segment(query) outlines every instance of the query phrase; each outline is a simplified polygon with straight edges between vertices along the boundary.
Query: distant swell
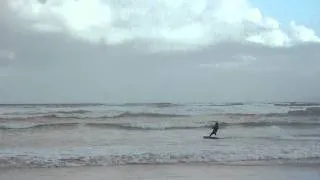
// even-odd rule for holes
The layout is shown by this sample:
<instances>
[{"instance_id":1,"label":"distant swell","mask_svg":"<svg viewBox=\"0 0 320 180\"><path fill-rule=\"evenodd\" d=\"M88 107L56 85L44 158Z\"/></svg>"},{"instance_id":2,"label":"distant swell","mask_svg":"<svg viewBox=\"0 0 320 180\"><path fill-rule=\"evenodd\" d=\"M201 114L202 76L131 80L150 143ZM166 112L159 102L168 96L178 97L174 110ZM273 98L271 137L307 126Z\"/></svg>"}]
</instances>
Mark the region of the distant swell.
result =
<instances>
[{"instance_id":1,"label":"distant swell","mask_svg":"<svg viewBox=\"0 0 320 180\"><path fill-rule=\"evenodd\" d=\"M76 110L72 111L58 111L54 113L63 114L82 114L89 113L92 111L84 110Z\"/></svg>"},{"instance_id":2,"label":"distant swell","mask_svg":"<svg viewBox=\"0 0 320 180\"><path fill-rule=\"evenodd\" d=\"M315 126L319 126L320 124L320 122L292 122L282 121L276 122L264 121L266 122L261 121L259 122L247 122L235 123L229 124L227 123L224 125L229 126L235 126L252 127L256 127L273 126L282 126L297 127L301 127L308 126L306 127Z\"/></svg>"},{"instance_id":3,"label":"distant swell","mask_svg":"<svg viewBox=\"0 0 320 180\"><path fill-rule=\"evenodd\" d=\"M186 115L170 114L153 113L149 113L145 112L141 113L136 113L124 112L126 113L122 113L118 115L107 117L110 118L114 118L131 117L161 117L159 118L164 117L186 117Z\"/></svg>"},{"instance_id":4,"label":"distant swell","mask_svg":"<svg viewBox=\"0 0 320 180\"><path fill-rule=\"evenodd\" d=\"M223 104L210 104L207 106L242 106L246 104L243 103L227 103Z\"/></svg>"},{"instance_id":5,"label":"distant swell","mask_svg":"<svg viewBox=\"0 0 320 180\"><path fill-rule=\"evenodd\" d=\"M27 115L42 116L50 115L55 114L82 114L89 113L92 111L84 110L73 110L71 111L55 111L43 113L39 112L40 113L34 113L24 114ZM23 113L19 112L14 112L10 113L4 113L1 115L23 115Z\"/></svg>"},{"instance_id":6,"label":"distant swell","mask_svg":"<svg viewBox=\"0 0 320 180\"><path fill-rule=\"evenodd\" d=\"M55 129L60 128L58 129L69 127L75 127L79 125L79 123L53 123L51 124L45 124L27 125L23 125L19 126L15 125L4 125L0 126L0 130L13 130L30 129L34 129L32 130L39 129Z\"/></svg>"},{"instance_id":7,"label":"distant swell","mask_svg":"<svg viewBox=\"0 0 320 180\"><path fill-rule=\"evenodd\" d=\"M35 115L37 114L31 115L27 115L23 117L19 116L4 117L0 117L0 120L22 120L39 119L81 119L85 118L81 116L78 114L71 115L71 112L70 115L56 114L47 114L39 115L41 114Z\"/></svg>"},{"instance_id":8,"label":"distant swell","mask_svg":"<svg viewBox=\"0 0 320 180\"><path fill-rule=\"evenodd\" d=\"M269 113L263 114L245 113L231 113L221 114L224 115L233 116L250 117L282 117L299 116L320 116L320 107L308 107L308 108L300 110L295 110L289 111L286 113Z\"/></svg>"},{"instance_id":9,"label":"distant swell","mask_svg":"<svg viewBox=\"0 0 320 180\"><path fill-rule=\"evenodd\" d=\"M166 107L170 107L183 106L179 104L169 103L126 103L119 106L142 106L155 107L162 108Z\"/></svg>"}]
</instances>

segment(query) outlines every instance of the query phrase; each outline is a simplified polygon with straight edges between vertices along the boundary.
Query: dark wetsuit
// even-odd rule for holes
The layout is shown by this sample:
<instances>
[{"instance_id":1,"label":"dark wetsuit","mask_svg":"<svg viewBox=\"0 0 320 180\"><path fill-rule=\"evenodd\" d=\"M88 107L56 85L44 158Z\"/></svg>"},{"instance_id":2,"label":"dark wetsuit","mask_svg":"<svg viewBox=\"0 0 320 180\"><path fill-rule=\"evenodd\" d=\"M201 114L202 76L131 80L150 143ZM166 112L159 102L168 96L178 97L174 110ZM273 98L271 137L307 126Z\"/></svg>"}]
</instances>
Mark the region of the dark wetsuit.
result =
<instances>
[{"instance_id":1,"label":"dark wetsuit","mask_svg":"<svg viewBox=\"0 0 320 180\"><path fill-rule=\"evenodd\" d=\"M214 133L216 135L217 132L219 128L219 125L217 121L214 126L211 128L213 129L210 135L211 137Z\"/></svg>"}]
</instances>

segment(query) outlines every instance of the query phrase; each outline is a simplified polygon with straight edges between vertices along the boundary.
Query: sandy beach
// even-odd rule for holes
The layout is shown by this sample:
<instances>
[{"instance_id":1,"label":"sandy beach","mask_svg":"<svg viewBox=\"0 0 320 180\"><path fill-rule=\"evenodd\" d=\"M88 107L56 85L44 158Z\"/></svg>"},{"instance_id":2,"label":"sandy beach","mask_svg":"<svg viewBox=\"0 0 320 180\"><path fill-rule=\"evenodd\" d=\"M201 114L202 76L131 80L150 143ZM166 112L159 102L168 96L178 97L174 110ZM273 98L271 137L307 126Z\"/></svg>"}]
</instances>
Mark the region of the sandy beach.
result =
<instances>
[{"instance_id":1,"label":"sandy beach","mask_svg":"<svg viewBox=\"0 0 320 180\"><path fill-rule=\"evenodd\" d=\"M12 169L4 169L0 170L0 180L32 180L36 179L43 180L71 180L75 179L80 180L96 180L111 179L115 180L138 179L148 179L152 180L169 179L195 179L199 180L214 179L221 179L225 180L238 179L248 180L250 179L255 180L260 179L264 180L275 179L285 179L292 180L301 179L316 180L320 179L320 166L306 166L288 165L284 166L280 165L270 166L272 165L264 166L246 166L204 165L190 164L186 165L182 164L176 164L174 165L136 165L100 167L90 167L68 168L58 168Z\"/></svg>"}]
</instances>

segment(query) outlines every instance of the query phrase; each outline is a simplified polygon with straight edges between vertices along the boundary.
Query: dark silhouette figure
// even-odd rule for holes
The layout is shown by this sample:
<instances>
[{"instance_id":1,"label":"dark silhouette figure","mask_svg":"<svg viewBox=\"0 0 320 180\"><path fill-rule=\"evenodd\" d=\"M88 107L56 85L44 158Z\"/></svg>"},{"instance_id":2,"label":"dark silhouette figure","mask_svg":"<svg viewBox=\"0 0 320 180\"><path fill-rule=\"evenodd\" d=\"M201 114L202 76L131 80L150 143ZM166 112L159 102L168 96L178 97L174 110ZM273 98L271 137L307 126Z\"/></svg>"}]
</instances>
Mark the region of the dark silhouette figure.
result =
<instances>
[{"instance_id":1,"label":"dark silhouette figure","mask_svg":"<svg viewBox=\"0 0 320 180\"><path fill-rule=\"evenodd\" d=\"M213 127L212 126L212 131L210 135L209 134L210 138L214 133L216 135L219 128L219 125L217 121Z\"/></svg>"}]
</instances>

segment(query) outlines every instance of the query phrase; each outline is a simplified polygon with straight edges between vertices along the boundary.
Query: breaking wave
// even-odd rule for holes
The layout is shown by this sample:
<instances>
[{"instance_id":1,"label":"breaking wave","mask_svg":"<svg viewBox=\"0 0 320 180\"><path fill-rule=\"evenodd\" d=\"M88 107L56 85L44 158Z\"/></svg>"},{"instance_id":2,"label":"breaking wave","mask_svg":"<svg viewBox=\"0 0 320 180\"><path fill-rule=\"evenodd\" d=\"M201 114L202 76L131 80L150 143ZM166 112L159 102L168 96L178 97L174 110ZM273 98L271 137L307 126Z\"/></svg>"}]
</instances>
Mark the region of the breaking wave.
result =
<instances>
[{"instance_id":1,"label":"breaking wave","mask_svg":"<svg viewBox=\"0 0 320 180\"><path fill-rule=\"evenodd\" d=\"M299 116L320 116L320 107L310 107L308 108L304 109L306 110L298 110L290 111L289 110L288 115Z\"/></svg>"},{"instance_id":2,"label":"breaking wave","mask_svg":"<svg viewBox=\"0 0 320 180\"><path fill-rule=\"evenodd\" d=\"M234 155L229 156L225 153L219 154L205 152L198 154L183 154L169 153L161 154L149 153L116 155L84 156L62 157L57 156L51 157L27 156L29 155L18 156L0 157L0 167L32 168L41 168L64 167L98 166L130 165L137 165L150 164L154 165L163 164L172 164L183 163L187 164L192 163L202 163L225 164L237 164L255 162L260 162L261 164L273 161L280 163L288 163L292 162L297 163L315 163L319 164L320 160L320 156L316 153L311 153L307 154L302 152L300 153L294 154L286 152L270 155L252 153L252 154L241 155L241 153L234 153L236 154L240 154L240 156Z\"/></svg>"},{"instance_id":3,"label":"breaking wave","mask_svg":"<svg viewBox=\"0 0 320 180\"><path fill-rule=\"evenodd\" d=\"M169 114L161 113L141 112L137 113L129 112L124 112L111 115L94 115L90 114L89 115L90 111L81 110L77 111L61 111L53 113L43 114L35 114L23 116L8 116L4 113L0 118L0 120L16 120L39 119L106 119L129 118L167 118L186 117L190 117L190 115L180 114ZM304 110L296 110L290 111L286 113L269 113L265 114L243 113L222 113L212 114L212 116L218 116L239 117L247 117L252 118L257 117L255 118L266 117L301 117L305 116L306 117L313 116L320 117L320 107L311 107Z\"/></svg>"},{"instance_id":4,"label":"breaking wave","mask_svg":"<svg viewBox=\"0 0 320 180\"><path fill-rule=\"evenodd\" d=\"M213 123L191 123L182 125L180 124L168 123L164 124L154 123L112 123L100 123L102 122L94 123L70 123L50 123L46 124L24 125L15 125L9 124L0 126L0 130L16 130L27 129L25 130L32 129L34 130L41 129L76 128L80 126L91 128L111 129L134 130L177 130L192 129L211 128ZM282 127L280 126L295 127L315 127L320 126L320 122L311 121L299 122L291 122L285 121L273 122L267 121L265 122L262 121L258 122L237 122L231 123L221 122L220 125L221 128L225 128L238 126L245 127L258 127L277 126Z\"/></svg>"},{"instance_id":5,"label":"breaking wave","mask_svg":"<svg viewBox=\"0 0 320 180\"><path fill-rule=\"evenodd\" d=\"M305 106L320 106L320 103L313 103L309 102L308 104L308 102L304 103L298 102L291 102L287 103L275 103L274 106L281 106L288 107L292 106L291 107L299 106L299 107L303 106L307 107Z\"/></svg>"},{"instance_id":6,"label":"breaking wave","mask_svg":"<svg viewBox=\"0 0 320 180\"><path fill-rule=\"evenodd\" d=\"M133 124L127 123L123 124L113 123L88 123L84 125L87 126L95 128L106 128L115 129L136 130L174 130L193 129L210 128L212 127L212 123L200 124L180 125L166 124L168 125L158 124ZM224 122L220 123L221 128L233 127L234 126L251 127L255 127L274 126L280 126L301 127L306 127L319 126L320 122L251 122L231 123L227 123Z\"/></svg>"},{"instance_id":7,"label":"breaking wave","mask_svg":"<svg viewBox=\"0 0 320 180\"><path fill-rule=\"evenodd\" d=\"M126 104L58 104L14 105L1 105L4 107L0 107L0 120L9 120L44 119L87 119L132 118L168 118L192 116L204 115L211 116L256 117L269 117L316 116L320 117L320 105L316 103L299 103L273 104L276 106L285 106L280 108L270 107L270 104L254 104L236 103L214 104L185 104L163 103L128 103ZM100 106L98 107L90 107L92 106Z\"/></svg>"},{"instance_id":8,"label":"breaking wave","mask_svg":"<svg viewBox=\"0 0 320 180\"><path fill-rule=\"evenodd\" d=\"M4 117L3 115L7 115L2 113L2 117L0 117L0 120L22 120L35 118L38 119L44 118L42 119L50 119L54 118L59 119L59 118L64 119L99 119L120 118L131 118L129 117L136 118L140 117L153 118L167 118L182 117L186 117L189 115L171 114L158 113L142 112L140 113L124 112L113 115L99 115L101 116L87 114L85 113L90 113L90 111L79 110L77 111L61 111L52 113L42 114L30 114L23 117L19 116L19 117L14 116Z\"/></svg>"}]
</instances>

